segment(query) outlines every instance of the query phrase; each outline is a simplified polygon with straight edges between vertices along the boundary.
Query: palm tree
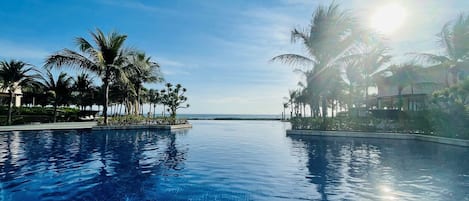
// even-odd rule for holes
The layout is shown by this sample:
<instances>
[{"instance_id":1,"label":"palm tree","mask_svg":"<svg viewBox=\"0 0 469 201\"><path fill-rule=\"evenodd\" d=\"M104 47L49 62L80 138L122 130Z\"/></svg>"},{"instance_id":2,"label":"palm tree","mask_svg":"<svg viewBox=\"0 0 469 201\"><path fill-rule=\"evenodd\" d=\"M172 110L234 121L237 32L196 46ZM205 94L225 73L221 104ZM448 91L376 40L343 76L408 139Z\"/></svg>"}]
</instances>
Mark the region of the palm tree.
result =
<instances>
[{"instance_id":1,"label":"palm tree","mask_svg":"<svg viewBox=\"0 0 469 201\"><path fill-rule=\"evenodd\" d=\"M302 30L294 29L291 34L292 42L301 41L309 54L306 56L295 54L285 54L274 57L272 61L280 61L287 64L305 66L307 67L307 71L310 75L307 81L307 86L313 88L320 96L314 97L317 99L321 98L322 104L322 110L324 121L327 115L327 107L326 88L330 83L331 79L329 79L323 74L327 71L338 73L336 68L337 60L344 55L357 40L357 36L361 35L361 31L359 31L353 18L348 11L342 11L337 4L333 3L327 7L319 6L313 14L313 18L310 26L306 29Z\"/></svg>"},{"instance_id":2,"label":"palm tree","mask_svg":"<svg viewBox=\"0 0 469 201\"><path fill-rule=\"evenodd\" d=\"M344 68L342 72L343 76L346 77L346 81L345 81L348 85L348 109L350 112L353 107L355 100L355 98L361 94L359 90L357 90L357 88L360 83L364 83L362 75L360 71L359 72L360 66L359 61L357 60L345 60L344 63Z\"/></svg>"},{"instance_id":3,"label":"palm tree","mask_svg":"<svg viewBox=\"0 0 469 201\"><path fill-rule=\"evenodd\" d=\"M296 100L298 95L298 92L295 90L289 90L289 97L284 97L288 100L290 107L290 120L293 116L293 112L295 107Z\"/></svg>"},{"instance_id":4,"label":"palm tree","mask_svg":"<svg viewBox=\"0 0 469 201\"><path fill-rule=\"evenodd\" d=\"M148 95L150 97L148 97L150 105L150 112L152 108L151 105L152 103L153 105L153 117L157 116L156 115L156 106L161 103L161 98L160 94L158 90L150 89Z\"/></svg>"},{"instance_id":5,"label":"palm tree","mask_svg":"<svg viewBox=\"0 0 469 201\"><path fill-rule=\"evenodd\" d=\"M98 28L95 33L90 33L96 45L94 46L84 38L80 37L76 38L76 43L81 53L76 52L68 49L64 49L59 52L49 56L46 60L45 67L54 67L71 66L87 70L96 73L102 79L104 92L104 101L103 106L104 124L108 123L108 117L107 113L108 109L109 93L109 87L111 83L117 80L127 81L127 72L125 72L123 66L125 66L128 59L126 58L134 52L124 48L124 43L127 37L127 36L116 32L112 32L105 36L103 32Z\"/></svg>"},{"instance_id":6,"label":"palm tree","mask_svg":"<svg viewBox=\"0 0 469 201\"><path fill-rule=\"evenodd\" d=\"M369 88L372 82L372 75L377 72L383 69L386 64L390 62L392 57L388 53L389 49L381 44L374 44L370 45L366 45L356 49L358 53L350 55L345 59L349 59L357 61L359 68L357 69L347 69L350 70L355 70L360 72L362 79L362 84L365 90L365 101L366 109L368 109L368 104Z\"/></svg>"},{"instance_id":7,"label":"palm tree","mask_svg":"<svg viewBox=\"0 0 469 201\"><path fill-rule=\"evenodd\" d=\"M70 103L71 99L71 95L73 83L73 78L69 76L65 73L61 72L57 78L58 79L54 79L54 77L50 71L51 70L46 70L46 75L43 79L43 83L44 87L49 94L50 94L50 98L54 108L53 122L57 122L57 110L58 106L63 105L67 105Z\"/></svg>"},{"instance_id":8,"label":"palm tree","mask_svg":"<svg viewBox=\"0 0 469 201\"><path fill-rule=\"evenodd\" d=\"M283 111L282 120L285 120L286 118L286 108L290 107L289 106L289 103L288 102L284 102L283 105Z\"/></svg>"},{"instance_id":9,"label":"palm tree","mask_svg":"<svg viewBox=\"0 0 469 201\"><path fill-rule=\"evenodd\" d=\"M469 65L469 15L465 15L462 12L456 19L448 22L444 25L440 33L438 34L439 42L442 48L444 48L445 53L441 55L427 53L423 53L417 54L417 58L421 59L425 62L435 64L435 67L446 68L446 80L445 78L446 86L450 87L448 75L452 73L453 84L457 84L457 76L459 69L457 69Z\"/></svg>"},{"instance_id":10,"label":"palm tree","mask_svg":"<svg viewBox=\"0 0 469 201\"><path fill-rule=\"evenodd\" d=\"M135 105L135 115L138 115L139 108L138 107L140 102L141 96L141 90L143 87L143 83L155 83L164 81L162 74L160 71L160 67L158 63L151 61L151 57L145 55L145 53L137 53L131 57L129 62L131 69L131 73L129 77L130 82L134 85L137 97Z\"/></svg>"},{"instance_id":11,"label":"palm tree","mask_svg":"<svg viewBox=\"0 0 469 201\"><path fill-rule=\"evenodd\" d=\"M6 61L7 60L0 62L0 77L1 83L0 88L8 91L9 95L9 103L7 124L10 125L12 124L12 117L13 99L16 95L16 91L21 88L35 84L35 80L39 76L36 74L29 74L33 71L37 71L29 64L25 63L21 61L14 60Z\"/></svg>"},{"instance_id":12,"label":"palm tree","mask_svg":"<svg viewBox=\"0 0 469 201\"><path fill-rule=\"evenodd\" d=\"M416 79L418 78L417 69L421 67L412 63L407 63L403 64L397 65L392 65L382 72L389 72L393 75L383 78L387 79L389 83L397 86L399 102L398 103L398 109L401 110L403 105L402 92L405 87L410 85L411 87L411 93L413 93L413 87Z\"/></svg>"},{"instance_id":13,"label":"palm tree","mask_svg":"<svg viewBox=\"0 0 469 201\"><path fill-rule=\"evenodd\" d=\"M90 105L92 98L92 94L94 90L93 81L89 74L84 73L80 73L74 80L73 88L77 93L75 101L76 103L80 108L82 110L88 105Z\"/></svg>"}]
</instances>

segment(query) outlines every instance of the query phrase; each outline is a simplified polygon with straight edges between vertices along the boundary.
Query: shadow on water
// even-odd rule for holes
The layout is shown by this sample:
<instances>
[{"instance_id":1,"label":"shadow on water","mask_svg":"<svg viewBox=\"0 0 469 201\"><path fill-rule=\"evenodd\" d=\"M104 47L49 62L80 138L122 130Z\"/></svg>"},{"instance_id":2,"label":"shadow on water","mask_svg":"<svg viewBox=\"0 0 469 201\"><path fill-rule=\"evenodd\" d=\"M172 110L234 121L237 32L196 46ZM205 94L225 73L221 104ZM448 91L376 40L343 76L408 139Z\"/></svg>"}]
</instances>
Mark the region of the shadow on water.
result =
<instances>
[{"instance_id":1,"label":"shadow on water","mask_svg":"<svg viewBox=\"0 0 469 201\"><path fill-rule=\"evenodd\" d=\"M469 196L466 188L469 183L469 169L467 169L469 162L461 159L466 158L469 152L467 148L417 141L330 137L307 136L288 136L292 141L295 152L304 153L305 166L309 173L304 177L316 186L316 191L320 194L321 200L431 200L467 200Z\"/></svg>"},{"instance_id":2,"label":"shadow on water","mask_svg":"<svg viewBox=\"0 0 469 201\"><path fill-rule=\"evenodd\" d=\"M130 131L108 131L102 132L74 131L13 132L0 134L0 180L2 184L0 189L10 191L9 199L18 200L61 199L66 198L70 200L146 200L156 195L150 195L153 189L157 188L159 179L172 174L183 168L187 153L187 148L177 146L177 136L184 135L186 131L171 132L165 131L132 130Z\"/></svg>"}]
</instances>

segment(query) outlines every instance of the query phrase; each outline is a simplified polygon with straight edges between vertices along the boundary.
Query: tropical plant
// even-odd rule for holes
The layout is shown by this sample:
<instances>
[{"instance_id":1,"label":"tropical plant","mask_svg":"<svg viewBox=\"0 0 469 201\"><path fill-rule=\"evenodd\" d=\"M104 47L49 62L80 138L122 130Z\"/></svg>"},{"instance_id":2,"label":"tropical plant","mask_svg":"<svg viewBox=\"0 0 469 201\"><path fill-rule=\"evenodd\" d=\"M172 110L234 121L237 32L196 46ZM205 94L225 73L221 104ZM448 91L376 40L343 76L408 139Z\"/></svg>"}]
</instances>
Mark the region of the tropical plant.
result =
<instances>
[{"instance_id":1,"label":"tropical plant","mask_svg":"<svg viewBox=\"0 0 469 201\"><path fill-rule=\"evenodd\" d=\"M112 32L105 36L103 32L99 29L90 33L95 43L94 47L87 39L80 37L76 38L76 43L81 53L76 52L68 49L64 49L59 52L49 56L46 60L45 67L56 67L69 66L84 69L96 73L102 79L104 92L104 101L103 106L104 124L107 124L108 118L109 88L110 84L118 80L126 82L128 72L125 72L123 67L127 65L128 57L134 52L124 48L124 43L127 37L127 36L116 32Z\"/></svg>"},{"instance_id":2,"label":"tropical plant","mask_svg":"<svg viewBox=\"0 0 469 201\"><path fill-rule=\"evenodd\" d=\"M7 124L10 125L12 124L12 118L13 100L16 95L16 91L21 89L23 87L35 85L35 80L39 75L35 73L31 74L32 72L36 71L31 65L21 61L14 60L6 61L7 60L0 62L0 84L1 82L0 88L7 91L9 95L8 108L8 115Z\"/></svg>"},{"instance_id":3,"label":"tropical plant","mask_svg":"<svg viewBox=\"0 0 469 201\"><path fill-rule=\"evenodd\" d=\"M157 105L161 103L161 96L158 90L150 89L148 95L148 99L150 104L149 108L150 112L152 108L152 103L153 105L153 117L156 117L156 109Z\"/></svg>"},{"instance_id":4,"label":"tropical plant","mask_svg":"<svg viewBox=\"0 0 469 201\"><path fill-rule=\"evenodd\" d=\"M434 64L435 68L436 67L444 68L446 73L445 80L446 86L449 87L449 74L452 74L453 84L456 84L458 79L458 72L463 68L467 68L469 65L469 15L465 15L464 13L460 13L456 19L448 22L444 25L441 31L438 35L440 45L444 50L444 54L439 55L435 54L427 53L423 53L417 54L417 57L427 63Z\"/></svg>"},{"instance_id":5,"label":"tropical plant","mask_svg":"<svg viewBox=\"0 0 469 201\"><path fill-rule=\"evenodd\" d=\"M360 82L359 84L362 85L365 91L365 103L367 110L369 106L368 103L369 92L369 88L373 82L373 75L379 71L384 69L386 64L390 62L392 57L388 53L388 48L379 43L375 43L371 44L367 44L359 46L353 50L357 53L354 53L342 59L348 61L349 64L356 62L355 65L350 65L346 69L348 74L352 80ZM359 77L351 74L355 73L350 71L355 71L359 73ZM350 68L355 67L357 68Z\"/></svg>"},{"instance_id":6,"label":"tropical plant","mask_svg":"<svg viewBox=\"0 0 469 201\"><path fill-rule=\"evenodd\" d=\"M282 104L283 106L282 120L285 120L286 118L286 110L289 106L289 103L287 102L285 102Z\"/></svg>"},{"instance_id":7,"label":"tropical plant","mask_svg":"<svg viewBox=\"0 0 469 201\"><path fill-rule=\"evenodd\" d=\"M151 57L145 55L145 53L138 53L131 56L129 63L131 68L129 78L130 82L133 84L136 94L136 98L134 106L135 107L134 111L137 116L139 113L139 107L141 100L141 90L143 87L143 83L153 83L162 82L164 79L159 67L158 63L151 61Z\"/></svg>"},{"instance_id":8,"label":"tropical plant","mask_svg":"<svg viewBox=\"0 0 469 201\"><path fill-rule=\"evenodd\" d=\"M337 65L338 61L358 40L358 36L363 33L358 29L353 16L347 11L341 10L337 4L333 3L327 7L319 6L314 13L311 25L306 29L300 30L294 29L291 34L292 42L301 41L306 49L308 54L307 56L296 54L285 54L274 57L272 61L280 61L287 64L306 67L307 82L307 86L316 92L317 96L313 96L315 104L321 102L323 120L324 124L327 113L327 87L337 80L331 79L326 75L340 74Z\"/></svg>"},{"instance_id":9,"label":"tropical plant","mask_svg":"<svg viewBox=\"0 0 469 201\"><path fill-rule=\"evenodd\" d=\"M290 110L290 120L293 116L293 114L296 107L295 104L298 101L296 101L298 94L299 93L295 90L289 90L289 97L285 97L283 98L289 102Z\"/></svg>"},{"instance_id":10,"label":"tropical plant","mask_svg":"<svg viewBox=\"0 0 469 201\"><path fill-rule=\"evenodd\" d=\"M75 98L74 103L83 111L85 107L89 105L92 105L93 93L95 90L95 88L93 84L93 80L88 73L80 73L74 80L73 89L76 93L74 97Z\"/></svg>"},{"instance_id":11,"label":"tropical plant","mask_svg":"<svg viewBox=\"0 0 469 201\"><path fill-rule=\"evenodd\" d=\"M418 80L418 76L417 69L422 67L413 63L406 63L398 65L394 64L388 67L388 68L381 72L379 76L381 76L384 78L380 78L387 80L387 83L394 86L397 86L398 96L399 100L398 105L398 109L401 110L403 105L402 92L405 87L410 86L411 88L411 93L413 93L413 91L414 85L416 80ZM392 74L389 76L384 76L387 74Z\"/></svg>"},{"instance_id":12,"label":"tropical plant","mask_svg":"<svg viewBox=\"0 0 469 201\"><path fill-rule=\"evenodd\" d=\"M45 89L49 95L49 99L53 106L54 110L53 118L53 122L57 122L57 112L58 106L65 105L69 105L71 101L72 97L71 93L73 89L73 78L69 76L65 73L61 72L56 80L50 71L51 70L46 70L46 75L43 79L44 90Z\"/></svg>"},{"instance_id":13,"label":"tropical plant","mask_svg":"<svg viewBox=\"0 0 469 201\"><path fill-rule=\"evenodd\" d=\"M162 99L161 98L163 104L169 107L167 112L170 112L170 117L175 121L176 117L176 113L177 109L184 108L188 108L189 104L184 105L181 105L187 101L187 97L185 96L184 95L187 90L184 88L179 84L178 84L174 86L172 84L168 83L165 85L166 87L167 88L160 91Z\"/></svg>"}]
</instances>

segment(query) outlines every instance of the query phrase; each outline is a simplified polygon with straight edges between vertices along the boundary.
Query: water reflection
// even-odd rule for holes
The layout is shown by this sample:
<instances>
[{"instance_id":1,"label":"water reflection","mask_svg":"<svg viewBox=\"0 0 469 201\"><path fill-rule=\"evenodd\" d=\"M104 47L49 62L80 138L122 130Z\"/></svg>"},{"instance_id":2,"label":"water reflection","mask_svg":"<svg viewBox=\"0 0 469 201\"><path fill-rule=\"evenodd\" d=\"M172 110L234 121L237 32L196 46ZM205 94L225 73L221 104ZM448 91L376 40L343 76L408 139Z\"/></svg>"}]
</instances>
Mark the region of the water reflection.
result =
<instances>
[{"instance_id":1,"label":"water reflection","mask_svg":"<svg viewBox=\"0 0 469 201\"><path fill-rule=\"evenodd\" d=\"M1 190L10 190L9 199L16 200L32 200L65 198L77 200L116 200L123 199L146 200L148 195L158 184L159 179L183 168L188 149L177 145L177 136L185 134L184 130L174 134L166 131L123 131L89 132L83 131L53 132L49 131L35 132L16 132L0 134L0 174Z\"/></svg>"},{"instance_id":2,"label":"water reflection","mask_svg":"<svg viewBox=\"0 0 469 201\"><path fill-rule=\"evenodd\" d=\"M309 174L305 176L311 183L315 184L316 190L321 196L320 200L459 200L468 200L468 193L463 184L469 183L469 169L465 168L458 169L454 167L468 167L468 160L459 160L466 157L469 151L465 148L415 141L347 138L301 136L289 136L292 140L294 153L306 153L302 159L300 154L299 159L305 161L305 166L308 170ZM456 185L451 181L458 181Z\"/></svg>"}]
</instances>

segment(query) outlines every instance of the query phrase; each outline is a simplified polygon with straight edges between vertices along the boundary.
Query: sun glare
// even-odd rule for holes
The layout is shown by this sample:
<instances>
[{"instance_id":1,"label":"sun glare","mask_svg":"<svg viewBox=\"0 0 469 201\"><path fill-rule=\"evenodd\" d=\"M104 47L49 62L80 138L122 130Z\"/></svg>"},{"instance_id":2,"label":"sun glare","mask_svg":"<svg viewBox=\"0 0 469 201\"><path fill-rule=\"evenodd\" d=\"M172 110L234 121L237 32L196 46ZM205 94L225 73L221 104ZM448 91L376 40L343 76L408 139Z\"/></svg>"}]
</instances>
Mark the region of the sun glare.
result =
<instances>
[{"instance_id":1,"label":"sun glare","mask_svg":"<svg viewBox=\"0 0 469 201\"><path fill-rule=\"evenodd\" d=\"M387 4L389 5L384 5L381 7L377 8L370 18L371 22L371 27L381 34L385 34L388 35L394 33L403 23L406 17L406 13L404 8L398 4Z\"/></svg>"}]
</instances>

